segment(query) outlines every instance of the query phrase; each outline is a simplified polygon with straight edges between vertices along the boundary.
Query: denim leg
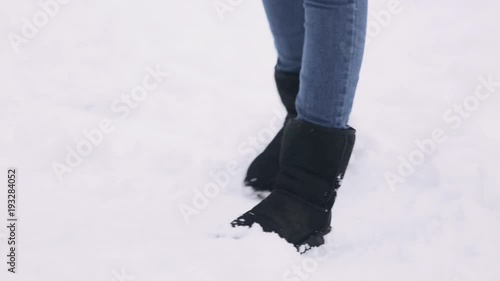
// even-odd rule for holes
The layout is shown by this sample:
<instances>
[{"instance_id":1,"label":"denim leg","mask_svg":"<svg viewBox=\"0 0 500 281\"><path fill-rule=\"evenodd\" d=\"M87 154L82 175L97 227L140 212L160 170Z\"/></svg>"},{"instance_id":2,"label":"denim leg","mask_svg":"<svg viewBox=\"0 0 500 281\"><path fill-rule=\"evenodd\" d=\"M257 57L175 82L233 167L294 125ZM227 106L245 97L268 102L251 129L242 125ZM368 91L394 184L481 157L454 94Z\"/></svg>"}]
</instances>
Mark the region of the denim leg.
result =
<instances>
[{"instance_id":1,"label":"denim leg","mask_svg":"<svg viewBox=\"0 0 500 281\"><path fill-rule=\"evenodd\" d=\"M305 35L300 82L300 88L296 103L299 118L320 125L333 128L346 128L351 110L359 75L363 54L365 41L367 14L367 0L303 0L305 11ZM274 0L269 0L266 2L282 2Z\"/></svg>"},{"instance_id":2,"label":"denim leg","mask_svg":"<svg viewBox=\"0 0 500 281\"><path fill-rule=\"evenodd\" d=\"M277 70L287 72L299 73L301 68L304 40L304 11L303 0L263 0L265 10L270 26L271 31L274 39L274 43L278 54L278 61L276 67Z\"/></svg>"}]
</instances>

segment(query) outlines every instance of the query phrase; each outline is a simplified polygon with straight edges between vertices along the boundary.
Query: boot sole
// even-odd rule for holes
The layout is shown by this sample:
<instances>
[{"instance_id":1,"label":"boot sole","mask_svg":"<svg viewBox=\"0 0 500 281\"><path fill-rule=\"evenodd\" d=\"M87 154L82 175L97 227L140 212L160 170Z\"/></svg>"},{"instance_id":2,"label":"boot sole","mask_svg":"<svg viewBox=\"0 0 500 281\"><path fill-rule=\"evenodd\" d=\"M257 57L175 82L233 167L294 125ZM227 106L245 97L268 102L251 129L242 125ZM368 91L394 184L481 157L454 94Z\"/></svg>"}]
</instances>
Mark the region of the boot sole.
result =
<instances>
[{"instance_id":1,"label":"boot sole","mask_svg":"<svg viewBox=\"0 0 500 281\"><path fill-rule=\"evenodd\" d=\"M314 234L308 238L307 238L302 242L296 245L295 246L301 255L308 251L315 247L319 247L325 243L324 235L325 236L330 233L332 229L330 225L329 227L324 230L321 231Z\"/></svg>"}]
</instances>

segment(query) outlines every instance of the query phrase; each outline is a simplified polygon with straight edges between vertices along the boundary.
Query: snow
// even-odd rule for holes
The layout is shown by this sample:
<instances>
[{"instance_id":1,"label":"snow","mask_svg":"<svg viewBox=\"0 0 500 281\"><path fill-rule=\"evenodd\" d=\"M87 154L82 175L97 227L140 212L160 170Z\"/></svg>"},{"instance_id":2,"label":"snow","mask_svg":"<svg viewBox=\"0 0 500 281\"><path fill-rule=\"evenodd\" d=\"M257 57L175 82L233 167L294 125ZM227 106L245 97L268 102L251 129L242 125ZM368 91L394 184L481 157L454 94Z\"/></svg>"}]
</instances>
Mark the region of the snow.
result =
<instances>
[{"instance_id":1,"label":"snow","mask_svg":"<svg viewBox=\"0 0 500 281\"><path fill-rule=\"evenodd\" d=\"M271 78L275 55L260 1L230 1L234 6L220 17L211 1L98 1L74 0L60 6L56 14L15 52L7 34L20 34L24 21L42 10L37 1L2 1L0 12L0 132L0 166L5 176L8 167L18 167L19 218L17 274L8 273L6 261L0 263L0 280L59 281L260 280L375 280L500 281L500 182L497 171L500 164L500 85L496 81L489 92L484 80L500 81L498 3L493 1L399 1L400 11L380 22L380 14L388 11L390 1L372 0L369 7L372 27L351 123L358 131L356 148L334 208L333 230L325 246L300 255L275 234L262 233L258 228L231 230L226 224L260 201L241 186L245 170L254 155L262 149L284 115ZM61 182L52 168L55 162L65 165L68 152L86 140L83 130L95 132L104 128L101 139L71 172L63 173ZM157 67L165 73L127 115L111 108L132 93ZM464 115L457 114L455 104L470 108L477 89L490 94ZM7 228L0 227L0 253L5 261L7 252ZM6 212L6 188L2 188L0 210ZM412 156L423 163L409 167L402 164ZM387 182L388 173L404 178L404 182ZM420 153L416 141L428 145ZM397 171L403 166L404 177Z\"/></svg>"}]
</instances>

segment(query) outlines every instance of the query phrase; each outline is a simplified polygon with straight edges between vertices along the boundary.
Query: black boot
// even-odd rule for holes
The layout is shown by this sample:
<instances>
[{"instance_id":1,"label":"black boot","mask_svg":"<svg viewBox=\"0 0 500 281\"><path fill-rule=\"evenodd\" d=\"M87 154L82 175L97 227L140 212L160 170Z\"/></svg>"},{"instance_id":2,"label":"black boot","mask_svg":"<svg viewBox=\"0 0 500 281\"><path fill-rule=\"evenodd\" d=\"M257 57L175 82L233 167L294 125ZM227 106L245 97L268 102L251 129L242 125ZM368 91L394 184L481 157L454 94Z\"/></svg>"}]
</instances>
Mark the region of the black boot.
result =
<instances>
[{"instance_id":1,"label":"black boot","mask_svg":"<svg viewBox=\"0 0 500 281\"><path fill-rule=\"evenodd\" d=\"M250 186L257 191L271 191L273 187L275 178L279 169L279 158L283 134L283 129L281 129L275 137L262 153L253 161L249 167L244 181L246 186ZM279 95L287 111L287 116L285 120L285 124L290 119L296 116L295 100L299 90L299 74L279 71L275 71L275 79Z\"/></svg>"},{"instance_id":2,"label":"black boot","mask_svg":"<svg viewBox=\"0 0 500 281\"><path fill-rule=\"evenodd\" d=\"M330 232L331 210L336 198L337 190L340 185L348 164L355 140L355 129L330 129L301 120L291 119L286 126L281 150L280 161L281 168L276 178L274 189L269 196L251 210L232 222L232 226L251 226L255 223L259 224L265 232L275 232L287 241L297 247L301 252L324 243L323 236Z\"/></svg>"}]
</instances>

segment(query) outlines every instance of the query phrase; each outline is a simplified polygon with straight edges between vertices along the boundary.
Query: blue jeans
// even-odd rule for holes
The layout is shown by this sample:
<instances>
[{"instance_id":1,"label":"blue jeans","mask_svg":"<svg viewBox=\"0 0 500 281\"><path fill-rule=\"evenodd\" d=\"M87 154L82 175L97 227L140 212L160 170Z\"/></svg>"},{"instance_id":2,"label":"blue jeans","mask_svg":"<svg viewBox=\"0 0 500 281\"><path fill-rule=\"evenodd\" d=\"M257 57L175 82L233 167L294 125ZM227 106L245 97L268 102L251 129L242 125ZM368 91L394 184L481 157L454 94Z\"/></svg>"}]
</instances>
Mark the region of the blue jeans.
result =
<instances>
[{"instance_id":1,"label":"blue jeans","mask_svg":"<svg viewBox=\"0 0 500 281\"><path fill-rule=\"evenodd\" d=\"M300 88L296 102L296 106L299 118L322 126L334 128L346 128L351 111L363 55L366 31L367 11L367 0L263 0L265 9L270 25L278 55L276 70L287 72L300 73Z\"/></svg>"}]
</instances>

